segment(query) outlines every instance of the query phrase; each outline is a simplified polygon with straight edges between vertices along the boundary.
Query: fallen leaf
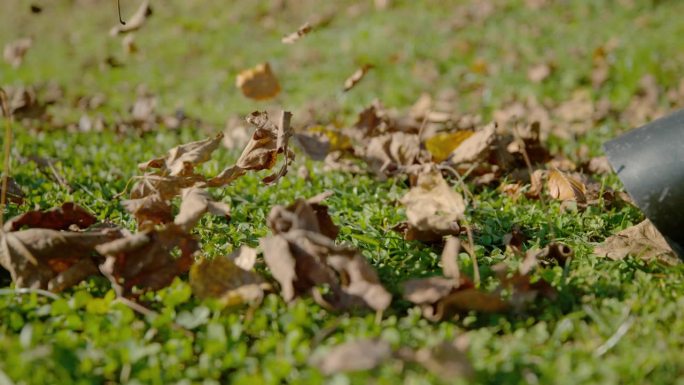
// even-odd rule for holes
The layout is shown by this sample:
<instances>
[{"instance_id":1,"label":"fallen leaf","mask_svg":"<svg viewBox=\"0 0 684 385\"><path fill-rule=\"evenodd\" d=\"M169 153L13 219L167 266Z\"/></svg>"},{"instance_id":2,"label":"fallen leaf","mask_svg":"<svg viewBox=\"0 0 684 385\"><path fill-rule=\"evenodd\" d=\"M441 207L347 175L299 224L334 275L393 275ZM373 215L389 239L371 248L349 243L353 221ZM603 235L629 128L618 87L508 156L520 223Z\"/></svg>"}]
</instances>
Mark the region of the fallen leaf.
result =
<instances>
[{"instance_id":1,"label":"fallen leaf","mask_svg":"<svg viewBox=\"0 0 684 385\"><path fill-rule=\"evenodd\" d=\"M306 230L322 234L331 239L335 239L339 232L339 228L333 222L328 213L328 207L321 203L328 197L332 195L332 192L326 192L307 199L298 199L292 204L286 207L278 205L273 207L270 212L267 219L268 226L274 234L286 233L292 230Z\"/></svg>"},{"instance_id":2,"label":"fallen leaf","mask_svg":"<svg viewBox=\"0 0 684 385\"><path fill-rule=\"evenodd\" d=\"M421 365L430 372L446 382L452 382L457 378L464 378L469 379L474 376L475 371L464 349L459 348L455 343L443 342L430 348L423 348L410 354L405 354L405 358L415 362Z\"/></svg>"},{"instance_id":3,"label":"fallen leaf","mask_svg":"<svg viewBox=\"0 0 684 385\"><path fill-rule=\"evenodd\" d=\"M26 54L31 47L33 43L33 38L29 37L25 38L21 38L12 42L6 44L4 48L3 54L4 60L15 68L17 68L21 65Z\"/></svg>"},{"instance_id":4,"label":"fallen leaf","mask_svg":"<svg viewBox=\"0 0 684 385\"><path fill-rule=\"evenodd\" d=\"M117 25L110 30L110 35L115 36L121 33L125 33L134 31L140 29L145 23L148 17L152 15L152 9L150 5L150 0L143 0L141 4L134 14L126 21L126 24L121 25Z\"/></svg>"},{"instance_id":5,"label":"fallen leaf","mask_svg":"<svg viewBox=\"0 0 684 385\"><path fill-rule=\"evenodd\" d=\"M236 85L246 97L256 100L265 100L273 98L278 95L281 89L280 84L271 69L270 64L267 62L257 65L256 67L245 70L239 73L236 78Z\"/></svg>"},{"instance_id":6,"label":"fallen leaf","mask_svg":"<svg viewBox=\"0 0 684 385\"><path fill-rule=\"evenodd\" d=\"M540 83L546 79L552 74L553 68L550 64L546 63L542 63L534 66L529 69L527 73L528 79L534 83Z\"/></svg>"},{"instance_id":7,"label":"fallen leaf","mask_svg":"<svg viewBox=\"0 0 684 385\"><path fill-rule=\"evenodd\" d=\"M351 341L335 346L322 357L318 359L315 355L310 363L326 375L329 375L337 373L359 371L372 369L378 366L392 356L392 349L388 342L380 340L358 340L356 341Z\"/></svg>"},{"instance_id":8,"label":"fallen leaf","mask_svg":"<svg viewBox=\"0 0 684 385\"><path fill-rule=\"evenodd\" d=\"M385 134L371 138L367 143L366 147L362 150L363 156L371 169L377 174L390 174L400 169L405 166L409 166L417 162L421 154L419 135L415 134L410 134L402 132L394 132Z\"/></svg>"},{"instance_id":9,"label":"fallen leaf","mask_svg":"<svg viewBox=\"0 0 684 385\"><path fill-rule=\"evenodd\" d=\"M201 259L191 267L189 281L194 294L199 298L217 298L225 306L233 306L253 302L259 302L263 298L265 290L269 290L270 287L259 274L249 269L242 269L235 261L245 249L240 248L233 255L217 257L210 259Z\"/></svg>"},{"instance_id":10,"label":"fallen leaf","mask_svg":"<svg viewBox=\"0 0 684 385\"><path fill-rule=\"evenodd\" d=\"M120 203L128 212L134 215L138 225L138 230L146 229L157 224L169 223L173 221L172 209L168 201L162 197L159 193L154 193L141 198L125 200Z\"/></svg>"},{"instance_id":11,"label":"fallen leaf","mask_svg":"<svg viewBox=\"0 0 684 385\"><path fill-rule=\"evenodd\" d=\"M25 193L21 187L13 178L9 177L7 180L7 190L6 195L7 199L11 202L19 205L23 203L25 197ZM3 191L0 187L0 193ZM0 177L1 179L1 174Z\"/></svg>"},{"instance_id":12,"label":"fallen leaf","mask_svg":"<svg viewBox=\"0 0 684 385\"><path fill-rule=\"evenodd\" d=\"M283 154L285 159L279 171L266 177L262 181L267 184L274 183L287 173L288 167L295 155L288 147L289 139L292 135L293 130L290 126L291 112L283 111L278 124L271 122L266 112L254 112L246 118L249 123L256 127L251 139L234 165L223 170L218 175L207 182L209 186L214 187L223 186L230 183L247 172L271 169L276 165L278 154Z\"/></svg>"},{"instance_id":13,"label":"fallen leaf","mask_svg":"<svg viewBox=\"0 0 684 385\"><path fill-rule=\"evenodd\" d=\"M119 238L120 234L117 230L107 230L92 232L66 232L47 229L33 228L26 230L3 233L0 252L0 265L10 272L16 287L25 287L47 289L54 292L59 292L74 285L89 276L98 273L94 258L94 252L97 245Z\"/></svg>"},{"instance_id":14,"label":"fallen leaf","mask_svg":"<svg viewBox=\"0 0 684 385\"><path fill-rule=\"evenodd\" d=\"M475 132L467 138L457 147L451 153L448 160L453 164L477 162L486 158L490 149L490 146L495 142L496 124L492 123Z\"/></svg>"},{"instance_id":15,"label":"fallen leaf","mask_svg":"<svg viewBox=\"0 0 684 385\"><path fill-rule=\"evenodd\" d=\"M224 203L214 201L206 190L195 187L184 189L182 195L182 200L178 215L174 218L174 223L180 227L184 231L189 232L196 224L203 215L207 212L218 216L230 217L230 207Z\"/></svg>"},{"instance_id":16,"label":"fallen leaf","mask_svg":"<svg viewBox=\"0 0 684 385\"><path fill-rule=\"evenodd\" d=\"M19 215L6 222L3 228L5 232L19 231L22 227L58 230L67 230L74 226L80 229L84 229L89 227L97 221L95 217L83 208L71 202L67 202L60 207L42 211L30 211Z\"/></svg>"},{"instance_id":17,"label":"fallen leaf","mask_svg":"<svg viewBox=\"0 0 684 385\"><path fill-rule=\"evenodd\" d=\"M579 180L554 168L548 172L547 182L547 186L549 194L552 198L563 201L575 201L579 203L586 203L586 186Z\"/></svg>"},{"instance_id":18,"label":"fallen leaf","mask_svg":"<svg viewBox=\"0 0 684 385\"><path fill-rule=\"evenodd\" d=\"M282 43L287 44L292 44L294 43L305 35L312 31L312 26L308 22L300 26L297 31L285 36L281 39Z\"/></svg>"},{"instance_id":19,"label":"fallen leaf","mask_svg":"<svg viewBox=\"0 0 684 385\"><path fill-rule=\"evenodd\" d=\"M461 195L454 191L446 182L439 171L435 169L431 169L418 175L416 185L410 189L408 193L401 198L401 203L406 206L408 228L405 234L405 240L420 240L429 242L436 241L447 235L456 235L461 231L457 221L463 218L465 210L465 203Z\"/></svg>"},{"instance_id":20,"label":"fallen leaf","mask_svg":"<svg viewBox=\"0 0 684 385\"><path fill-rule=\"evenodd\" d=\"M194 174L193 168L200 164L209 160L211 155L219 146L223 137L223 133L218 133L214 138L210 138L177 146L168 151L165 157L156 158L141 164L138 166L142 171L146 171L150 169L159 169L162 173L172 176L190 175Z\"/></svg>"},{"instance_id":21,"label":"fallen leaf","mask_svg":"<svg viewBox=\"0 0 684 385\"><path fill-rule=\"evenodd\" d=\"M133 288L138 287L143 290L158 290L170 284L173 279L180 274L188 271L193 262L193 254L198 248L197 241L175 224L171 223L157 229L150 229L140 232L106 243L96 246L96 250L107 258L99 267L100 271L109 279L118 295L126 297L133 295ZM172 256L176 249L180 249L180 256L176 258Z\"/></svg>"},{"instance_id":22,"label":"fallen leaf","mask_svg":"<svg viewBox=\"0 0 684 385\"><path fill-rule=\"evenodd\" d=\"M454 150L460 146L466 139L473 135L473 131L460 130L455 132L447 133L445 132L436 134L425 141L426 148L430 153L434 162L440 163L448 158Z\"/></svg>"},{"instance_id":23,"label":"fallen leaf","mask_svg":"<svg viewBox=\"0 0 684 385\"><path fill-rule=\"evenodd\" d=\"M356 86L374 66L370 64L364 64L361 68L357 69L350 77L345 80L344 85L343 91L346 92L350 90Z\"/></svg>"},{"instance_id":24,"label":"fallen leaf","mask_svg":"<svg viewBox=\"0 0 684 385\"><path fill-rule=\"evenodd\" d=\"M594 248L594 254L615 260L619 260L623 259L629 255L648 261L656 260L671 264L678 264L679 260L663 236L650 221L647 219L638 224L621 231L616 234L609 237L602 243L598 245Z\"/></svg>"}]
</instances>

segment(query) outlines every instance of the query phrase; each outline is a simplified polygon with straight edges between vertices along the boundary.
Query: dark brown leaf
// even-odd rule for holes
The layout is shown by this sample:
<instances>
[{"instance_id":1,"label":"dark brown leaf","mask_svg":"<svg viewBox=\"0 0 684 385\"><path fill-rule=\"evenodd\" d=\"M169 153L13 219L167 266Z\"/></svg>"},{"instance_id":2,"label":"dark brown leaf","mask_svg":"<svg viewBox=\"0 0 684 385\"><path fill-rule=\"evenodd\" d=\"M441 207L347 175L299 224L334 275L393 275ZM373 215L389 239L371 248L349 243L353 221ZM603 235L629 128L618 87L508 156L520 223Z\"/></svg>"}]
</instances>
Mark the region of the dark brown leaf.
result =
<instances>
[{"instance_id":1,"label":"dark brown leaf","mask_svg":"<svg viewBox=\"0 0 684 385\"><path fill-rule=\"evenodd\" d=\"M4 226L4 231L9 232L20 230L22 227L58 230L68 230L72 225L82 229L89 227L97 221L95 217L83 208L71 202L67 202L60 207L42 211L30 211L15 217L6 222Z\"/></svg>"}]
</instances>

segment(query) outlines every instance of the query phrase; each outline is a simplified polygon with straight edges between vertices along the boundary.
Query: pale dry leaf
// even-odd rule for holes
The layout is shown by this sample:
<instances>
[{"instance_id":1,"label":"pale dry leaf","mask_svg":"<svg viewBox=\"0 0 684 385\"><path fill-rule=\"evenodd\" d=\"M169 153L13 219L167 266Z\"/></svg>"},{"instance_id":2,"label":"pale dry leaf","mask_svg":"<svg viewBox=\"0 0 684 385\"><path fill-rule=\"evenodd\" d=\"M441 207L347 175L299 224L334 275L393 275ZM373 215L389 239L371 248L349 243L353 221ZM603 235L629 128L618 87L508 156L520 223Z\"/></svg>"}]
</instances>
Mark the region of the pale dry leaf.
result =
<instances>
[{"instance_id":1,"label":"pale dry leaf","mask_svg":"<svg viewBox=\"0 0 684 385\"><path fill-rule=\"evenodd\" d=\"M207 213L228 218L230 217L230 207L224 203L214 201L208 192L202 188L193 187L182 190L182 199L179 211L173 222L186 232L191 230L205 213Z\"/></svg>"},{"instance_id":2,"label":"pale dry leaf","mask_svg":"<svg viewBox=\"0 0 684 385\"><path fill-rule=\"evenodd\" d=\"M212 259L201 259L193 264L190 270L189 281L194 294L199 298L216 298L225 306L233 306L253 302L259 302L263 298L265 290L269 290L270 286L260 275L253 271L242 268L235 263L236 255L216 257ZM238 254L242 251L238 250Z\"/></svg>"},{"instance_id":3,"label":"pale dry leaf","mask_svg":"<svg viewBox=\"0 0 684 385\"><path fill-rule=\"evenodd\" d=\"M265 100L273 98L279 94L281 89L278 79L273 72L269 63L265 62L258 65L256 67L245 70L239 73L236 78L236 85L246 97L256 100Z\"/></svg>"},{"instance_id":4,"label":"pale dry leaf","mask_svg":"<svg viewBox=\"0 0 684 385\"><path fill-rule=\"evenodd\" d=\"M527 73L528 79L534 83L540 83L546 79L552 74L553 68L550 64L546 63L541 63L529 68Z\"/></svg>"},{"instance_id":5,"label":"pale dry leaf","mask_svg":"<svg viewBox=\"0 0 684 385\"><path fill-rule=\"evenodd\" d=\"M452 278L456 283L460 282L460 270L458 264L458 256L461 248L460 241L457 237L451 236L447 236L441 258L443 273L445 277Z\"/></svg>"},{"instance_id":6,"label":"pale dry leaf","mask_svg":"<svg viewBox=\"0 0 684 385\"><path fill-rule=\"evenodd\" d=\"M452 382L457 378L473 378L475 371L465 351L456 346L455 343L443 342L430 348L423 348L416 351L413 357L415 361L424 367L430 372L447 382Z\"/></svg>"},{"instance_id":7,"label":"pale dry leaf","mask_svg":"<svg viewBox=\"0 0 684 385\"><path fill-rule=\"evenodd\" d=\"M232 260L237 266L244 270L248 270L249 271L253 269L256 263L257 255L258 253L256 249L243 245L237 250L229 255L228 258Z\"/></svg>"},{"instance_id":8,"label":"pale dry leaf","mask_svg":"<svg viewBox=\"0 0 684 385\"><path fill-rule=\"evenodd\" d=\"M311 364L327 375L338 373L368 370L375 368L391 357L392 351L390 344L382 340L359 340L355 341L351 341L335 346L322 357L312 359Z\"/></svg>"},{"instance_id":9,"label":"pale dry leaf","mask_svg":"<svg viewBox=\"0 0 684 385\"><path fill-rule=\"evenodd\" d=\"M410 134L402 132L393 132L371 138L367 143L365 148L360 151L371 169L377 174L389 174L404 166L409 166L417 162L421 152L419 136L416 134Z\"/></svg>"},{"instance_id":10,"label":"pale dry leaf","mask_svg":"<svg viewBox=\"0 0 684 385\"><path fill-rule=\"evenodd\" d=\"M21 65L26 54L31 47L33 43L33 38L29 37L21 38L6 44L4 48L3 53L4 60L15 68L17 68Z\"/></svg>"},{"instance_id":11,"label":"pale dry leaf","mask_svg":"<svg viewBox=\"0 0 684 385\"><path fill-rule=\"evenodd\" d=\"M486 158L490 150L490 147L494 142L496 138L496 129L497 125L492 123L479 130L463 141L451 154L448 161L453 164L477 162Z\"/></svg>"},{"instance_id":12,"label":"pale dry leaf","mask_svg":"<svg viewBox=\"0 0 684 385\"><path fill-rule=\"evenodd\" d=\"M344 85L343 91L346 92L350 90L356 86L366 75L374 66L370 64L365 64L354 72L350 77L345 80Z\"/></svg>"},{"instance_id":13,"label":"pale dry leaf","mask_svg":"<svg viewBox=\"0 0 684 385\"><path fill-rule=\"evenodd\" d=\"M462 219L465 211L465 203L462 197L448 185L438 170L432 169L418 175L416 186L412 187L406 195L401 198L401 203L405 205L408 225L408 229L404 236L408 240L436 241L447 235L457 235L460 231L458 221Z\"/></svg>"},{"instance_id":14,"label":"pale dry leaf","mask_svg":"<svg viewBox=\"0 0 684 385\"><path fill-rule=\"evenodd\" d=\"M305 35L311 32L313 29L311 24L307 22L298 28L298 30L292 33L285 36L281 39L282 43L287 44L293 44Z\"/></svg>"},{"instance_id":15,"label":"pale dry leaf","mask_svg":"<svg viewBox=\"0 0 684 385\"><path fill-rule=\"evenodd\" d=\"M3 228L5 232L10 232L19 230L24 227L33 228L39 228L57 230L67 230L74 226L80 229L85 229L96 223L96 218L85 209L71 202L65 202L62 206L42 211L30 211L19 215L12 218L6 222Z\"/></svg>"},{"instance_id":16,"label":"pale dry leaf","mask_svg":"<svg viewBox=\"0 0 684 385\"><path fill-rule=\"evenodd\" d=\"M650 221L647 219L642 222L619 232L609 237L594 248L594 254L616 260L623 259L629 255L649 261L652 260L662 261L671 264L675 264L679 262L677 257L663 236Z\"/></svg>"},{"instance_id":17,"label":"pale dry leaf","mask_svg":"<svg viewBox=\"0 0 684 385\"><path fill-rule=\"evenodd\" d=\"M145 23L148 17L152 15L152 9L150 5L150 0L143 0L139 7L133 15L128 19L124 25L117 25L110 30L110 35L115 36L121 33L125 33L135 31L141 28Z\"/></svg>"},{"instance_id":18,"label":"pale dry leaf","mask_svg":"<svg viewBox=\"0 0 684 385\"><path fill-rule=\"evenodd\" d=\"M547 186L549 194L552 198L563 201L575 201L579 203L586 203L586 187L582 181L572 176L562 172L554 168L548 171Z\"/></svg>"}]
</instances>

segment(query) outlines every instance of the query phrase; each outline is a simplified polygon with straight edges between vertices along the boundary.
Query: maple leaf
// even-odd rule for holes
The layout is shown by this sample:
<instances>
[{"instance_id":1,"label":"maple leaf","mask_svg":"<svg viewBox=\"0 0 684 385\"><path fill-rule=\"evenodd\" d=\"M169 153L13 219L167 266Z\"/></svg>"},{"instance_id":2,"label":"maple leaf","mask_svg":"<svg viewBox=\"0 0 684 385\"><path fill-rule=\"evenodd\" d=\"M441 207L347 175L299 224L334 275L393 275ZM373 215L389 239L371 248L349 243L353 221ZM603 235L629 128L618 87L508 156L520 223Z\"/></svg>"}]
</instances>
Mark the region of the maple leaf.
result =
<instances>
[{"instance_id":1,"label":"maple leaf","mask_svg":"<svg viewBox=\"0 0 684 385\"><path fill-rule=\"evenodd\" d=\"M273 98L278 95L281 89L280 85L268 62L257 65L256 67L245 70L239 73L236 78L236 85L246 97L256 100L265 100Z\"/></svg>"},{"instance_id":2,"label":"maple leaf","mask_svg":"<svg viewBox=\"0 0 684 385\"><path fill-rule=\"evenodd\" d=\"M137 286L144 290L158 290L170 284L173 279L180 274L188 271L193 262L192 256L198 248L196 240L175 224L171 223L157 229L150 229L126 236L116 240L96 246L96 250L107 258L99 267L100 271L109 279L118 295L126 297L132 295L133 288ZM175 258L171 255L176 249L180 249L180 257Z\"/></svg>"},{"instance_id":3,"label":"maple leaf","mask_svg":"<svg viewBox=\"0 0 684 385\"><path fill-rule=\"evenodd\" d=\"M193 264L190 270L190 284L195 295L200 298L217 298L225 306L234 306L249 302L260 302L264 295L264 291L270 289L270 285L258 274L251 270L251 266L245 265L246 260L256 258L256 250L243 246L229 256L221 256L210 260L203 258Z\"/></svg>"},{"instance_id":4,"label":"maple leaf","mask_svg":"<svg viewBox=\"0 0 684 385\"><path fill-rule=\"evenodd\" d=\"M447 184L438 170L431 168L419 174L415 186L410 189L408 193L401 198L401 203L406 206L407 223L408 227L404 236L408 240L421 240L429 242L436 241L445 235L454 235L460 232L458 221L463 218L465 210L465 203L462 197Z\"/></svg>"},{"instance_id":5,"label":"maple leaf","mask_svg":"<svg viewBox=\"0 0 684 385\"><path fill-rule=\"evenodd\" d=\"M661 261L670 264L678 264L679 260L667 242L667 241L652 223L647 219L638 224L621 231L616 234L609 237L602 243L598 245L594 248L594 254L616 260L623 259L629 255L649 261L654 260Z\"/></svg>"},{"instance_id":6,"label":"maple leaf","mask_svg":"<svg viewBox=\"0 0 684 385\"><path fill-rule=\"evenodd\" d=\"M152 9L150 5L150 0L143 0L138 8L134 14L130 17L126 23L122 25L118 25L112 28L109 32L111 36L115 36L121 33L125 33L134 31L140 29L145 23L148 17L152 15Z\"/></svg>"},{"instance_id":7,"label":"maple leaf","mask_svg":"<svg viewBox=\"0 0 684 385\"><path fill-rule=\"evenodd\" d=\"M248 171L256 171L274 168L276 164L278 154L284 154L285 160L278 172L265 177L262 181L267 184L274 183L287 173L289 163L294 159L294 154L288 147L289 140L292 135L292 129L290 125L291 113L283 110L279 124L271 122L266 112L254 112L247 117L247 121L257 128L256 129L247 145L238 159L236 164L221 171L218 175L207 182L210 187L223 186L230 183Z\"/></svg>"}]
</instances>

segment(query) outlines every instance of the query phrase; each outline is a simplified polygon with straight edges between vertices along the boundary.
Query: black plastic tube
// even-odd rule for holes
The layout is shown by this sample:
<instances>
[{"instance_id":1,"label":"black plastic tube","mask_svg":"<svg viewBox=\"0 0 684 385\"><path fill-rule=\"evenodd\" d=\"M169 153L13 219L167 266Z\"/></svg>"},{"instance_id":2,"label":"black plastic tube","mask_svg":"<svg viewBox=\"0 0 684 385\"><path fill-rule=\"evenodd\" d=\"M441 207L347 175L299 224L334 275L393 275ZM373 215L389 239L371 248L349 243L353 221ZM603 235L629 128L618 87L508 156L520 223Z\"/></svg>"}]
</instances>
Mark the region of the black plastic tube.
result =
<instances>
[{"instance_id":1,"label":"black plastic tube","mask_svg":"<svg viewBox=\"0 0 684 385\"><path fill-rule=\"evenodd\" d=\"M684 260L684 109L667 116L656 120L604 144L604 149L613 168L623 183L627 191L639 207L658 229L678 256Z\"/></svg>"}]
</instances>

